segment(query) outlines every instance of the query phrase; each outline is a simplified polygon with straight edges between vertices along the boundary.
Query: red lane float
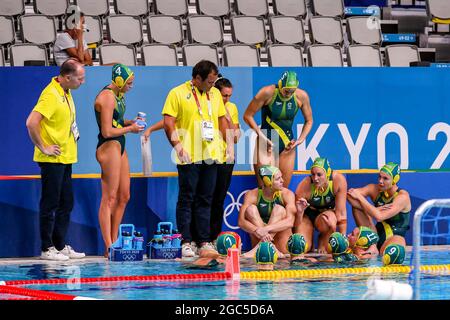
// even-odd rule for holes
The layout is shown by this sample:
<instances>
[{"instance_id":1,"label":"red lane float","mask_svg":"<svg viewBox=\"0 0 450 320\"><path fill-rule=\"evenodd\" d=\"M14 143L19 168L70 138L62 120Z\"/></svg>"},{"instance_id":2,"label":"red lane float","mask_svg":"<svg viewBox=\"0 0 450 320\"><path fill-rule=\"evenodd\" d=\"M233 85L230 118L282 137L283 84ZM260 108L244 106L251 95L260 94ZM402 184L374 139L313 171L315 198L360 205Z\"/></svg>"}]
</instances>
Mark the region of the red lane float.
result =
<instances>
[{"instance_id":1,"label":"red lane float","mask_svg":"<svg viewBox=\"0 0 450 320\"><path fill-rule=\"evenodd\" d=\"M4 281L4 284L8 286L25 285L56 284L65 284L69 282L85 283L108 282L123 282L142 281L146 282L157 281L183 281L187 280L192 281L215 281L231 279L231 274L228 272L217 272L215 273L191 274L176 274L162 275L140 276L120 276L108 277L86 278L47 279L37 280L22 280Z\"/></svg>"},{"instance_id":2,"label":"red lane float","mask_svg":"<svg viewBox=\"0 0 450 320\"><path fill-rule=\"evenodd\" d=\"M77 298L77 296L56 293L32 289L15 287L11 286L6 286L0 285L0 293L10 294L13 295L29 297L34 298L41 300L73 300Z\"/></svg>"}]
</instances>

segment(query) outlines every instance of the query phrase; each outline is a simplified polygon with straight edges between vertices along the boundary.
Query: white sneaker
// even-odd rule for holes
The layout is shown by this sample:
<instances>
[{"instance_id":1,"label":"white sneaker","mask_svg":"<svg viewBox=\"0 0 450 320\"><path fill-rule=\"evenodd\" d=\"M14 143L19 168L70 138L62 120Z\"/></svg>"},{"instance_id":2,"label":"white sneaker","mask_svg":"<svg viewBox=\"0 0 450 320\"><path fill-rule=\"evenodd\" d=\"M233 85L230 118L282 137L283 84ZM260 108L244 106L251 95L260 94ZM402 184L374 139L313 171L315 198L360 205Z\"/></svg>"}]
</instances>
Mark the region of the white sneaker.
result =
<instances>
[{"instance_id":1,"label":"white sneaker","mask_svg":"<svg viewBox=\"0 0 450 320\"><path fill-rule=\"evenodd\" d=\"M197 244L195 241L191 241L191 243L190 244L192 249L196 256L197 254L198 256L198 252L199 250Z\"/></svg>"},{"instance_id":2,"label":"white sneaker","mask_svg":"<svg viewBox=\"0 0 450 320\"><path fill-rule=\"evenodd\" d=\"M207 242L205 243L200 247L199 251L205 250L212 251L216 251L216 248L211 242Z\"/></svg>"},{"instance_id":3,"label":"white sneaker","mask_svg":"<svg viewBox=\"0 0 450 320\"><path fill-rule=\"evenodd\" d=\"M194 252L190 243L186 243L182 244L182 257L193 257L195 256L195 252Z\"/></svg>"},{"instance_id":4,"label":"white sneaker","mask_svg":"<svg viewBox=\"0 0 450 320\"><path fill-rule=\"evenodd\" d=\"M41 254L40 258L46 260L61 261L65 261L69 260L69 257L66 256L61 253L54 247L51 247L46 251L41 252Z\"/></svg>"},{"instance_id":5,"label":"white sneaker","mask_svg":"<svg viewBox=\"0 0 450 320\"><path fill-rule=\"evenodd\" d=\"M66 245L60 252L62 254L67 257L71 259L78 259L83 258L85 257L85 253L80 252L76 252L70 245Z\"/></svg>"}]
</instances>

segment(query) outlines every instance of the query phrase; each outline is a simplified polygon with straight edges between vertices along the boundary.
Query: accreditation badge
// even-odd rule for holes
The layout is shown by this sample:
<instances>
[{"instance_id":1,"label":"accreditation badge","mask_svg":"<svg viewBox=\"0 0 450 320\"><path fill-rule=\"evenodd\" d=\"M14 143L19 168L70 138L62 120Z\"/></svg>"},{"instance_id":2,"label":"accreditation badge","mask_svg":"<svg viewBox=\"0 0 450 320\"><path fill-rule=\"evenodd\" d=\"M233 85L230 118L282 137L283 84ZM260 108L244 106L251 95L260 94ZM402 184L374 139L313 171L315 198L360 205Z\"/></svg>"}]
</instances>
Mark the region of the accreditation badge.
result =
<instances>
[{"instance_id":1,"label":"accreditation badge","mask_svg":"<svg viewBox=\"0 0 450 320\"><path fill-rule=\"evenodd\" d=\"M211 121L203 121L201 122L202 134L202 139L209 142L214 140L214 129L213 122Z\"/></svg>"},{"instance_id":2,"label":"accreditation badge","mask_svg":"<svg viewBox=\"0 0 450 320\"><path fill-rule=\"evenodd\" d=\"M80 136L76 121L74 121L71 126L71 131L73 135L75 142L77 142L79 140Z\"/></svg>"}]
</instances>

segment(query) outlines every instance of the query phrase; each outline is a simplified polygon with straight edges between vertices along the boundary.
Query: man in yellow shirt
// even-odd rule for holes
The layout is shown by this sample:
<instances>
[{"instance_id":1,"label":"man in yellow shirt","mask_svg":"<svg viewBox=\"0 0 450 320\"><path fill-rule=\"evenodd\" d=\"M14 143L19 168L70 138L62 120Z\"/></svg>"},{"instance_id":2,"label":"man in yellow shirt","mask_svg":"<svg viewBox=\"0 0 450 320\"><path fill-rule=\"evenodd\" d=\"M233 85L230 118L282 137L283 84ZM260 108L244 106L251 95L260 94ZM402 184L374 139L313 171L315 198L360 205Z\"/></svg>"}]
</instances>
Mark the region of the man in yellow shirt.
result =
<instances>
[{"instance_id":1,"label":"man in yellow shirt","mask_svg":"<svg viewBox=\"0 0 450 320\"><path fill-rule=\"evenodd\" d=\"M172 89L167 96L162 113L164 120L164 128L169 141L173 147L172 160L177 163L179 190L176 213L177 227L183 237L182 253L184 257L193 257L195 253L191 245L192 236L190 230L192 221L200 246L200 254L203 250L215 250L211 243L210 230L211 203L216 183L217 169L217 163L223 160L222 137L227 137L226 133L227 125L225 117L226 113L221 94L214 84L218 76L218 67L210 61L202 60L194 66L192 73L192 79ZM227 151L229 162L233 156L230 150L233 145L232 141Z\"/></svg>"},{"instance_id":2,"label":"man in yellow shirt","mask_svg":"<svg viewBox=\"0 0 450 320\"><path fill-rule=\"evenodd\" d=\"M76 123L76 113L75 106L71 93L71 89L76 89L84 83L85 73L83 65L72 58L61 64L59 76L53 78L48 86L43 90L37 103L30 114L26 122L29 134L35 148L33 160L38 163L41 169L41 175L42 191L40 203L40 216L41 258L49 260L64 261L70 259L82 258L86 254L77 252L64 241L70 221L70 214L74 205L72 185L72 164L77 162L77 142L80 137Z\"/></svg>"}]
</instances>

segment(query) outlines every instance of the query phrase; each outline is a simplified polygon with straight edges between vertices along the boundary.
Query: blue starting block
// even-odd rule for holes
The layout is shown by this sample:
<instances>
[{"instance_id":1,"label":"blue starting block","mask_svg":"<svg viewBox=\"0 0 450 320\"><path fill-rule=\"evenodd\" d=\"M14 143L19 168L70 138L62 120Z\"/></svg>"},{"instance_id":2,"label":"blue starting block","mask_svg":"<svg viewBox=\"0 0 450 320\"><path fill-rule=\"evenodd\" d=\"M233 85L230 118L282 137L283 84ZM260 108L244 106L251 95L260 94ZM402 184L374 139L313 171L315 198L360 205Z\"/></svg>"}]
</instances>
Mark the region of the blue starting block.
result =
<instances>
[{"instance_id":1,"label":"blue starting block","mask_svg":"<svg viewBox=\"0 0 450 320\"><path fill-rule=\"evenodd\" d=\"M143 256L144 250L143 245L144 241L143 237L139 232L135 232L135 228L133 224L121 224L119 227L119 237L112 245L109 249L109 261L143 261Z\"/></svg>"},{"instance_id":2,"label":"blue starting block","mask_svg":"<svg viewBox=\"0 0 450 320\"><path fill-rule=\"evenodd\" d=\"M155 233L153 238L147 245L147 257L150 259L170 259L181 258L182 254L181 249L181 234L173 233L173 226L171 222L160 222Z\"/></svg>"}]
</instances>

